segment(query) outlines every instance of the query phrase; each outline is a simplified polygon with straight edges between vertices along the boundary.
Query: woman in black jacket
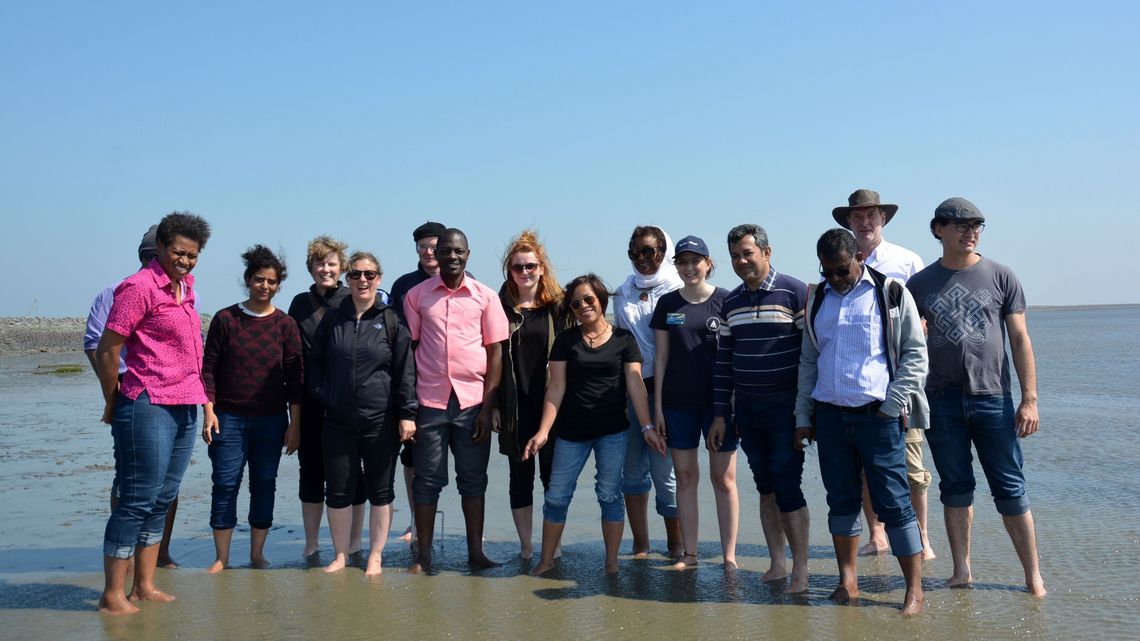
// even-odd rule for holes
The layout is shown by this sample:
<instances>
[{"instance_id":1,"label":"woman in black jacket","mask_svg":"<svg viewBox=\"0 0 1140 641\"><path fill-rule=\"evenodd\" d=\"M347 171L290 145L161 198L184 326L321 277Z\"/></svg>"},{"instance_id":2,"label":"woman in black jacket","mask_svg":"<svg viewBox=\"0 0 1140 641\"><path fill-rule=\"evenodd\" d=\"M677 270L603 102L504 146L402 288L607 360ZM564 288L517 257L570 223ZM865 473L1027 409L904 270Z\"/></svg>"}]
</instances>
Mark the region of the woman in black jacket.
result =
<instances>
[{"instance_id":1,"label":"woman in black jacket","mask_svg":"<svg viewBox=\"0 0 1140 641\"><path fill-rule=\"evenodd\" d=\"M391 504L394 499L393 485L399 442L412 440L416 430L414 419L416 413L415 368L410 334L393 309L376 298L381 276L380 263L371 253L355 252L349 260L348 285L351 296L325 315L317 329L306 365L311 393L326 408L322 438L326 480L326 505L336 558L324 569L332 573L346 567L348 554L352 498L359 483L366 483L371 508L369 517L370 549L366 572L367 576L381 573L381 558L391 519Z\"/></svg>"}]
</instances>

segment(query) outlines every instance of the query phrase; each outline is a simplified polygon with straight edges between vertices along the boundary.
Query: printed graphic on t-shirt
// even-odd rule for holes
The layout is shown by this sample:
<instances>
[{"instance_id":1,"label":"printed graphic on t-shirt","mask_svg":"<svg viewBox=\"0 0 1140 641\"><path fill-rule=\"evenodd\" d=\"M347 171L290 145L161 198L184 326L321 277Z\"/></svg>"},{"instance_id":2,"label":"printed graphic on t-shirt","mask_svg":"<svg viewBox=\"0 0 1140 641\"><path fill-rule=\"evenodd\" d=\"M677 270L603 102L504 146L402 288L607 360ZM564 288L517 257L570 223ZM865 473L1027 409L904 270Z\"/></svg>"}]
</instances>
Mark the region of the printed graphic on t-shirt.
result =
<instances>
[{"instance_id":1,"label":"printed graphic on t-shirt","mask_svg":"<svg viewBox=\"0 0 1140 641\"><path fill-rule=\"evenodd\" d=\"M987 289L969 290L961 284L955 284L943 292L930 295L927 299L927 305L935 315L937 331L931 333L930 338L932 345L943 345L949 343L960 345L964 343L981 345L986 342L990 326L984 309L993 302L995 296Z\"/></svg>"}]
</instances>

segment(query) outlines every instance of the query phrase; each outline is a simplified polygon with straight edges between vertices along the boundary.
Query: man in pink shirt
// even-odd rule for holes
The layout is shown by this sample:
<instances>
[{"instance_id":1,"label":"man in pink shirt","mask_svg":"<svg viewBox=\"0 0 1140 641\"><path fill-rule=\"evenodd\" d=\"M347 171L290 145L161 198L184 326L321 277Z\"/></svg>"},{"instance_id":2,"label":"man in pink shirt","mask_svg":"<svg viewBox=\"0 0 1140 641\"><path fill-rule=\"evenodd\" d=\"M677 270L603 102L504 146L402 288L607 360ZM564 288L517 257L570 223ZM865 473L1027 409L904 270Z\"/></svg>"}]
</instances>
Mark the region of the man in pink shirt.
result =
<instances>
[{"instance_id":1,"label":"man in pink shirt","mask_svg":"<svg viewBox=\"0 0 1140 641\"><path fill-rule=\"evenodd\" d=\"M484 555L482 542L487 471L490 453L490 400L496 393L501 375L501 344L509 336L508 322L495 291L466 275L465 270L470 253L465 233L457 229L447 229L438 238L436 253L440 272L410 290L403 299L404 314L416 348L418 410L416 444L414 450L415 478L413 483L418 552L408 572L416 573L430 569L435 518L439 494L448 482L448 449L454 454L457 484L465 519L469 563L480 570L498 565Z\"/></svg>"}]
</instances>

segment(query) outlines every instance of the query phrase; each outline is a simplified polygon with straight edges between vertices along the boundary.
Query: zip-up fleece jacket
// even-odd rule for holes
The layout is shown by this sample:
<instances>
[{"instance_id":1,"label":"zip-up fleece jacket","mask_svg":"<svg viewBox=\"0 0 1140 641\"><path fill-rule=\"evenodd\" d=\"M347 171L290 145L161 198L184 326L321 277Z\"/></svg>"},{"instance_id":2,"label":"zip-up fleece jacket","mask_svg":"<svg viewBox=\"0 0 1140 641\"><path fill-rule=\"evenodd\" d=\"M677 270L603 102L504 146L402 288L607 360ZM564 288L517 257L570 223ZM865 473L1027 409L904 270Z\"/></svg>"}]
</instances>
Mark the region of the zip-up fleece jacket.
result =
<instances>
[{"instance_id":1,"label":"zip-up fleece jacket","mask_svg":"<svg viewBox=\"0 0 1140 641\"><path fill-rule=\"evenodd\" d=\"M378 301L357 320L353 299L348 296L335 308L326 313L315 333L306 363L309 390L325 409L326 428L369 434L377 433L385 427L394 426L398 419L414 420L418 406L415 387L415 367L410 332L391 307Z\"/></svg>"},{"instance_id":2,"label":"zip-up fleece jacket","mask_svg":"<svg viewBox=\"0 0 1140 641\"><path fill-rule=\"evenodd\" d=\"M888 369L891 379L880 411L889 416L900 416L903 428L929 428L929 407L924 390L929 364L924 332L916 305L908 290L896 279L890 278L865 265L875 286L876 300L881 317ZM814 326L815 318L823 299L824 289L822 284L809 285L795 407L796 425L803 427L813 425L814 401L811 396L817 381L819 348Z\"/></svg>"}]
</instances>

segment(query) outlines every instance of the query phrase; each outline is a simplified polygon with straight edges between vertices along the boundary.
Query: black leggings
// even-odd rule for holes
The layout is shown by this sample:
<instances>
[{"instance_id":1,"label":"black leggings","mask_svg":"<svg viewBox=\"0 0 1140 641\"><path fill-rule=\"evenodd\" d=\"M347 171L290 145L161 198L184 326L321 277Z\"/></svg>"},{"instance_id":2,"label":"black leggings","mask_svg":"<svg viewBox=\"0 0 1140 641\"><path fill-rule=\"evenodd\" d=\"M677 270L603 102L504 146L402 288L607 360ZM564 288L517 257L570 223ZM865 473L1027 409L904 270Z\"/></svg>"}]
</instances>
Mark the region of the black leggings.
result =
<instances>
[{"instance_id":1,"label":"black leggings","mask_svg":"<svg viewBox=\"0 0 1140 641\"><path fill-rule=\"evenodd\" d=\"M524 461L509 457L509 494L511 510L533 506L533 497L536 456ZM540 415L520 407L517 438L520 444L519 451L523 449L528 441L537 433ZM545 493L549 488L555 441L553 434L540 450L537 457L539 464L539 475Z\"/></svg>"},{"instance_id":2,"label":"black leggings","mask_svg":"<svg viewBox=\"0 0 1140 641\"><path fill-rule=\"evenodd\" d=\"M306 392L301 407L300 441L297 453L299 465L299 500L306 503L322 503L325 499L325 469L321 434L324 417L324 411L320 404ZM367 487L359 483L351 504L362 505L367 501Z\"/></svg>"},{"instance_id":3,"label":"black leggings","mask_svg":"<svg viewBox=\"0 0 1140 641\"><path fill-rule=\"evenodd\" d=\"M393 503L395 496L393 488L399 442L394 425L385 427L379 431L366 434L340 429L333 423L326 421L322 437L325 473L325 503L330 508L344 508L353 504L353 498L363 490L373 506L381 506Z\"/></svg>"}]
</instances>

